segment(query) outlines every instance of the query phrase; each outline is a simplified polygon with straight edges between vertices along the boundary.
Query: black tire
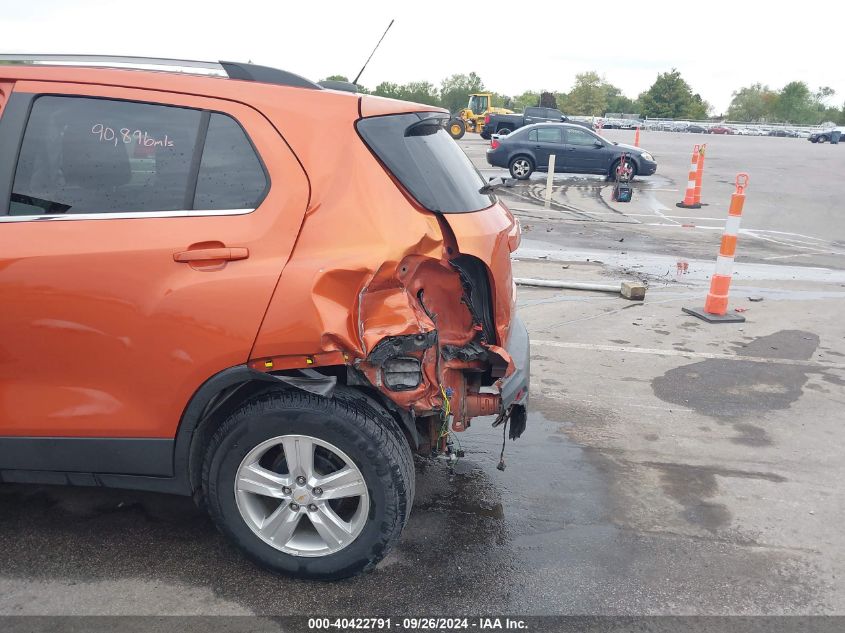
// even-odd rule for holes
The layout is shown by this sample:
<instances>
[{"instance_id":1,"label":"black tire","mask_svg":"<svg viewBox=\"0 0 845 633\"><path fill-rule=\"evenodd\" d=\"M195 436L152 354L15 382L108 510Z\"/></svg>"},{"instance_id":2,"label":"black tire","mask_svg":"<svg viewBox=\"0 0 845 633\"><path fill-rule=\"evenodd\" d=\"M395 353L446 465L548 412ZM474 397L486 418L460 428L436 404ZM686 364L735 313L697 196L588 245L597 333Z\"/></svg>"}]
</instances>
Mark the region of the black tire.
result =
<instances>
[{"instance_id":1,"label":"black tire","mask_svg":"<svg viewBox=\"0 0 845 633\"><path fill-rule=\"evenodd\" d=\"M485 140L490 140L491 138L491 134L483 131L480 133L481 138Z\"/></svg>"},{"instance_id":2,"label":"black tire","mask_svg":"<svg viewBox=\"0 0 845 633\"><path fill-rule=\"evenodd\" d=\"M620 163L622 159L616 159L612 164L608 174L608 178L612 180L615 179L616 174L616 170ZM635 162L629 158L625 160L632 168L630 180L634 180L634 179L637 174L637 166Z\"/></svg>"},{"instance_id":3,"label":"black tire","mask_svg":"<svg viewBox=\"0 0 845 633\"><path fill-rule=\"evenodd\" d=\"M527 180L533 172L535 168L533 161L529 157L522 155L512 158L509 164L509 170L512 177L519 180ZM521 164L527 166L527 171L520 169Z\"/></svg>"},{"instance_id":4,"label":"black tire","mask_svg":"<svg viewBox=\"0 0 845 633\"><path fill-rule=\"evenodd\" d=\"M456 118L449 120L447 127L447 130L454 140L458 140L462 138L465 134L467 130L465 122L462 119Z\"/></svg>"},{"instance_id":5,"label":"black tire","mask_svg":"<svg viewBox=\"0 0 845 633\"><path fill-rule=\"evenodd\" d=\"M203 466L202 484L210 515L220 530L250 558L271 571L300 578L323 580L336 580L372 570L398 541L412 508L415 478L413 456L407 441L392 416L371 400L349 389L338 388L333 398L325 398L297 390L274 390L259 394L249 399L224 422L209 442ZM368 490L370 506L363 528L355 540L339 551L319 557L294 556L277 549L258 537L246 523L238 508L235 492L236 473L244 457L262 442L283 435L307 435L329 443L350 457L362 474Z\"/></svg>"},{"instance_id":6,"label":"black tire","mask_svg":"<svg viewBox=\"0 0 845 633\"><path fill-rule=\"evenodd\" d=\"M513 129L506 127L501 127L497 132L497 134L502 135L507 135L511 133Z\"/></svg>"},{"instance_id":7,"label":"black tire","mask_svg":"<svg viewBox=\"0 0 845 633\"><path fill-rule=\"evenodd\" d=\"M818 137L817 142L822 143L826 142L829 140L827 136L826 136L823 135Z\"/></svg>"}]
</instances>

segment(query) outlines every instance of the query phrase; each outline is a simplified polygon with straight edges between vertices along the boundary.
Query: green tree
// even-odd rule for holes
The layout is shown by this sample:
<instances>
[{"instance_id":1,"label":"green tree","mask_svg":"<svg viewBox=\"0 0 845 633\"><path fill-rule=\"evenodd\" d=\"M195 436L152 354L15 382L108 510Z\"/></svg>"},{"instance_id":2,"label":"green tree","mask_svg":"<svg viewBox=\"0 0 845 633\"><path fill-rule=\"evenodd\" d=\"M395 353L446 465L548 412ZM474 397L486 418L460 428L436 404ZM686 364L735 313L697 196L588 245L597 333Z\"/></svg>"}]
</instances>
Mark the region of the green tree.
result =
<instances>
[{"instance_id":1,"label":"green tree","mask_svg":"<svg viewBox=\"0 0 845 633\"><path fill-rule=\"evenodd\" d=\"M439 105L440 99L438 92L435 86L429 82L423 81L411 82L400 87L403 100L430 105Z\"/></svg>"},{"instance_id":2,"label":"green tree","mask_svg":"<svg viewBox=\"0 0 845 633\"><path fill-rule=\"evenodd\" d=\"M429 82L419 81L406 84L399 84L392 82L383 82L377 86L373 94L384 97L432 105L439 105L439 96L434 85Z\"/></svg>"},{"instance_id":3,"label":"green tree","mask_svg":"<svg viewBox=\"0 0 845 633\"><path fill-rule=\"evenodd\" d=\"M503 94L497 93L492 93L492 105L495 107L513 109L513 98L509 96Z\"/></svg>"},{"instance_id":4,"label":"green tree","mask_svg":"<svg viewBox=\"0 0 845 633\"><path fill-rule=\"evenodd\" d=\"M401 99L401 88L399 84L392 82L383 82L378 84L372 94L383 97L397 99Z\"/></svg>"},{"instance_id":5,"label":"green tree","mask_svg":"<svg viewBox=\"0 0 845 633\"><path fill-rule=\"evenodd\" d=\"M653 85L639 96L640 112L643 116L666 118L705 118L709 110L709 104L698 95L693 93L689 85L681 76L679 71L673 68L671 71L659 74Z\"/></svg>"},{"instance_id":6,"label":"green tree","mask_svg":"<svg viewBox=\"0 0 845 633\"><path fill-rule=\"evenodd\" d=\"M777 93L761 83L756 83L733 92L731 102L726 115L731 121L758 122L767 120L772 116L774 103L777 99Z\"/></svg>"},{"instance_id":7,"label":"green tree","mask_svg":"<svg viewBox=\"0 0 845 633\"><path fill-rule=\"evenodd\" d=\"M347 76L343 75L335 74L337 75L331 75L320 81L339 81L348 82L349 80Z\"/></svg>"},{"instance_id":8,"label":"green tree","mask_svg":"<svg viewBox=\"0 0 845 633\"><path fill-rule=\"evenodd\" d=\"M805 82L799 81L794 81L787 84L780 92L774 108L774 114L780 121L795 123L808 123L814 120L816 112L814 96Z\"/></svg>"},{"instance_id":9,"label":"green tree","mask_svg":"<svg viewBox=\"0 0 845 633\"><path fill-rule=\"evenodd\" d=\"M513 98L513 109L518 112L523 111L527 107L538 107L540 100L540 92L527 91Z\"/></svg>"},{"instance_id":10,"label":"green tree","mask_svg":"<svg viewBox=\"0 0 845 633\"><path fill-rule=\"evenodd\" d=\"M591 116L601 116L608 112L608 94L612 87L594 71L576 74L574 86L567 95L567 104L571 114Z\"/></svg>"},{"instance_id":11,"label":"green tree","mask_svg":"<svg viewBox=\"0 0 845 633\"><path fill-rule=\"evenodd\" d=\"M484 91L484 84L480 77L473 71L468 74L454 74L442 81L440 91L440 104L451 112L455 112L467 106L470 94L476 93Z\"/></svg>"},{"instance_id":12,"label":"green tree","mask_svg":"<svg viewBox=\"0 0 845 633\"><path fill-rule=\"evenodd\" d=\"M624 95L614 87L614 90L618 91L618 94L609 93L607 99L607 112L637 114L639 111L639 107L635 101Z\"/></svg>"}]
</instances>

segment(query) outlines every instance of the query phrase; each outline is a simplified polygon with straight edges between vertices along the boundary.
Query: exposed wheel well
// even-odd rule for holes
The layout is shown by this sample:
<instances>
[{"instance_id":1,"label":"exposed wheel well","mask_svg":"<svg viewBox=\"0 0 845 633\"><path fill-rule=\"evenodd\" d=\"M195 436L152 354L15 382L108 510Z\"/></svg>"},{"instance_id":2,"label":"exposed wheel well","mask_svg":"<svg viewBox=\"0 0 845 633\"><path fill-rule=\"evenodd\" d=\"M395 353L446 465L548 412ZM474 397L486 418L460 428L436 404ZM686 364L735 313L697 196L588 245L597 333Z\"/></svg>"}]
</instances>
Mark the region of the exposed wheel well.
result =
<instances>
[{"instance_id":1,"label":"exposed wheel well","mask_svg":"<svg viewBox=\"0 0 845 633\"><path fill-rule=\"evenodd\" d=\"M176 477L184 478L196 500L201 488L202 466L208 443L226 419L240 407L244 401L263 392L297 388L276 380L273 376L254 371L244 366L239 366L222 372L205 383L195 394L185 411L176 437L174 463ZM368 385L347 385L347 368L343 366L319 368L322 374L339 378L335 393L340 392L346 397L356 397L364 401L366 405L389 417L396 423L395 428L407 441L412 451L416 451L421 439L410 414L402 411L375 388Z\"/></svg>"}]
</instances>

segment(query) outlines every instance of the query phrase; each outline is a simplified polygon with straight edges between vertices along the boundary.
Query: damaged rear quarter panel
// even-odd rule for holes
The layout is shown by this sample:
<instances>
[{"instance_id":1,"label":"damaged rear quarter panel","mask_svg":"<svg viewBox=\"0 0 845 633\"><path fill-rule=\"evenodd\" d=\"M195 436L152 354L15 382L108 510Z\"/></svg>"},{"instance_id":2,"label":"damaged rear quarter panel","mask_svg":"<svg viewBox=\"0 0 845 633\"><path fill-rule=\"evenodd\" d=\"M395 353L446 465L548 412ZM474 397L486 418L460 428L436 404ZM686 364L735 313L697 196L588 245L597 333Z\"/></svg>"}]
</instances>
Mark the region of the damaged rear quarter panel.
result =
<instances>
[{"instance_id":1,"label":"damaged rear quarter panel","mask_svg":"<svg viewBox=\"0 0 845 633\"><path fill-rule=\"evenodd\" d=\"M424 380L418 388L392 393L381 387L379 368L365 360L380 341L391 336L412 336L437 331L439 345L464 346L477 336L470 311L462 301L463 290L460 277L447 259L457 255L453 232L458 235L459 251L477 257L494 271L495 318L500 342L506 340L512 302L508 234L514 225L510 214L500 204L478 212L440 217L415 205L373 156L357 134L348 111L350 99L337 99L334 119L322 104L322 127L305 125L281 130L307 171L311 184L311 200L292 255L284 269L256 339L250 361L259 370L269 358L277 369L346 363L357 366L369 380L402 408L423 412L437 410L442 404L439 378L461 396L467 390L462 371L467 368L480 369L480 363L451 361L451 370L437 374L438 356L435 347L411 353L422 361ZM425 308L419 301L421 290Z\"/></svg>"}]
</instances>

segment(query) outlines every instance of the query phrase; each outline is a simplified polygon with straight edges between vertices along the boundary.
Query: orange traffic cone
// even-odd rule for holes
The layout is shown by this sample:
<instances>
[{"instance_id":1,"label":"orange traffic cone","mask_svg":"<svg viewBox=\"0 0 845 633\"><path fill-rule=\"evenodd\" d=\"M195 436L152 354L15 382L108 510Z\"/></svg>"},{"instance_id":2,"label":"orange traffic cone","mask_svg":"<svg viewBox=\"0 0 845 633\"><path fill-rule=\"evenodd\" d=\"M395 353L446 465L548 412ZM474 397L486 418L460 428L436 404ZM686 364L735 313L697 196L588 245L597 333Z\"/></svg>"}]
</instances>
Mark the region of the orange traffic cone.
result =
<instances>
[{"instance_id":1,"label":"orange traffic cone","mask_svg":"<svg viewBox=\"0 0 845 633\"><path fill-rule=\"evenodd\" d=\"M748 173L739 173L736 178L736 189L731 198L729 213L724 232L721 239L720 251L716 261L715 271L711 279L710 289L707 295L703 309L682 308L682 311L710 323L744 322L745 318L735 313L727 314L728 298L732 275L733 264L736 251L737 239L745 197L745 193L749 180Z\"/></svg>"},{"instance_id":2,"label":"orange traffic cone","mask_svg":"<svg viewBox=\"0 0 845 633\"><path fill-rule=\"evenodd\" d=\"M688 178L686 193L683 201L676 204L677 207L684 208L700 208L700 203L696 204L695 199L695 190L697 178L698 161L700 154L700 145L695 145L693 150Z\"/></svg>"},{"instance_id":3,"label":"orange traffic cone","mask_svg":"<svg viewBox=\"0 0 845 633\"><path fill-rule=\"evenodd\" d=\"M700 149L700 154L697 162L696 177L694 195L694 203L697 209L702 206L701 199L702 181L706 150L706 144L703 144Z\"/></svg>"},{"instance_id":4,"label":"orange traffic cone","mask_svg":"<svg viewBox=\"0 0 845 633\"><path fill-rule=\"evenodd\" d=\"M635 147L639 147L640 139L640 128L638 127L637 126L635 135L634 144Z\"/></svg>"}]
</instances>

